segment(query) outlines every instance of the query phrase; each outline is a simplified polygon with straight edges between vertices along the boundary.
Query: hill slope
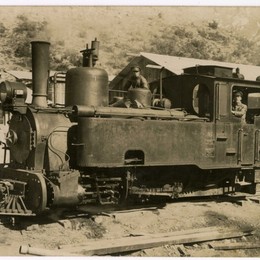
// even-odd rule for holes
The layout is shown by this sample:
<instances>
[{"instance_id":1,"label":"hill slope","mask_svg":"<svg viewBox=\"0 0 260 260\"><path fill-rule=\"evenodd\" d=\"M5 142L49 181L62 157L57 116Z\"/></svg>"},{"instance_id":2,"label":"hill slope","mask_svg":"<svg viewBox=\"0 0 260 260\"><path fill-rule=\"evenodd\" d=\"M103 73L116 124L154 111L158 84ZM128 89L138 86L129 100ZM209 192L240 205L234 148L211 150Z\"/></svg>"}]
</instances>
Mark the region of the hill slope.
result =
<instances>
[{"instance_id":1,"label":"hill slope","mask_svg":"<svg viewBox=\"0 0 260 260\"><path fill-rule=\"evenodd\" d=\"M80 58L79 50L81 50L96 37L101 41L100 59L99 64L107 69L110 74L116 74L131 58L126 53L152 52L163 54L245 63L256 65L260 64L260 57L257 44L260 37L260 28L259 7L172 7L166 6L162 7L156 6L147 7L93 6L70 6L66 7L56 6L34 7L1 7L0 11L1 18L0 29L1 38L0 43L0 69L9 69L30 68L30 58L26 50L31 38L47 39L52 43L51 50L51 65L53 69L66 69L72 65L78 65ZM1 33L1 24L5 31Z\"/></svg>"}]
</instances>

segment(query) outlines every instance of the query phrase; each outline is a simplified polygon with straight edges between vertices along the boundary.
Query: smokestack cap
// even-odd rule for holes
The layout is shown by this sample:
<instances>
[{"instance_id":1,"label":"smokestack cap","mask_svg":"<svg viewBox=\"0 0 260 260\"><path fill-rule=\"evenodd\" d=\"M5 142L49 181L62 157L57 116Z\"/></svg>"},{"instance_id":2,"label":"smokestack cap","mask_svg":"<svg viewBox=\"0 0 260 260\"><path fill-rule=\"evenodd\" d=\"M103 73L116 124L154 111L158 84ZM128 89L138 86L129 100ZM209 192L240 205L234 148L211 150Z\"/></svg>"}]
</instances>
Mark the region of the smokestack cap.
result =
<instances>
[{"instance_id":1,"label":"smokestack cap","mask_svg":"<svg viewBox=\"0 0 260 260\"><path fill-rule=\"evenodd\" d=\"M32 40L31 43L43 43L50 44L50 42L45 40Z\"/></svg>"}]
</instances>

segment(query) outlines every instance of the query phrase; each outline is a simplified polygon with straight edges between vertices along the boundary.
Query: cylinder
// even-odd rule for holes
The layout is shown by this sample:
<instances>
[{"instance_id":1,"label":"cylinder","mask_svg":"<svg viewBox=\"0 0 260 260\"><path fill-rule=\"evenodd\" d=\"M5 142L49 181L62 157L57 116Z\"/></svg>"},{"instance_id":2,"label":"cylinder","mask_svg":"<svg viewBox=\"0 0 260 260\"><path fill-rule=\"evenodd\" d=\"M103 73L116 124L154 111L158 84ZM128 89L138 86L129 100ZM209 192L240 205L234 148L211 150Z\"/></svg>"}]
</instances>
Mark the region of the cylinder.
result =
<instances>
[{"instance_id":1,"label":"cylinder","mask_svg":"<svg viewBox=\"0 0 260 260\"><path fill-rule=\"evenodd\" d=\"M148 107L151 106L151 101L152 95L150 90L145 88L130 88L127 94L129 99L130 99L133 103L135 100L141 103L144 107Z\"/></svg>"},{"instance_id":2,"label":"cylinder","mask_svg":"<svg viewBox=\"0 0 260 260\"><path fill-rule=\"evenodd\" d=\"M90 106L108 106L108 76L106 70L90 67L81 67L75 68L69 70L66 75L65 94L65 106L83 105Z\"/></svg>"},{"instance_id":3,"label":"cylinder","mask_svg":"<svg viewBox=\"0 0 260 260\"><path fill-rule=\"evenodd\" d=\"M32 105L40 107L47 107L47 90L48 86L49 70L49 49L50 43L45 41L33 41L32 43L31 41L32 51L32 74L33 92L33 96Z\"/></svg>"},{"instance_id":4,"label":"cylinder","mask_svg":"<svg viewBox=\"0 0 260 260\"><path fill-rule=\"evenodd\" d=\"M95 65L97 60L98 60L99 52L99 48L100 42L95 39L95 40L91 42L91 49L94 49L92 50L93 60L93 66Z\"/></svg>"}]
</instances>

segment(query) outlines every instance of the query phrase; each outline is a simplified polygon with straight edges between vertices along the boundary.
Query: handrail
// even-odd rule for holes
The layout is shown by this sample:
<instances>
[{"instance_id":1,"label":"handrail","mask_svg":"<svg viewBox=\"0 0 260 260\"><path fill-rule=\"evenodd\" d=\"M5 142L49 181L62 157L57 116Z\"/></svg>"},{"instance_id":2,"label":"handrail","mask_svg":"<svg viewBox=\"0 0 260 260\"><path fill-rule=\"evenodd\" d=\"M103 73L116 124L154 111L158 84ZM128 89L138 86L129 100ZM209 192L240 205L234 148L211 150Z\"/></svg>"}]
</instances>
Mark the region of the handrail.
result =
<instances>
[{"instance_id":1,"label":"handrail","mask_svg":"<svg viewBox=\"0 0 260 260\"><path fill-rule=\"evenodd\" d=\"M259 161L259 134L260 130L258 128L255 132L255 149L254 153L255 159L254 157L255 163Z\"/></svg>"},{"instance_id":2,"label":"handrail","mask_svg":"<svg viewBox=\"0 0 260 260\"><path fill-rule=\"evenodd\" d=\"M242 155L243 143L242 145L243 139L243 130L241 127L238 131L238 150L237 157L238 165L241 161L242 163Z\"/></svg>"}]
</instances>

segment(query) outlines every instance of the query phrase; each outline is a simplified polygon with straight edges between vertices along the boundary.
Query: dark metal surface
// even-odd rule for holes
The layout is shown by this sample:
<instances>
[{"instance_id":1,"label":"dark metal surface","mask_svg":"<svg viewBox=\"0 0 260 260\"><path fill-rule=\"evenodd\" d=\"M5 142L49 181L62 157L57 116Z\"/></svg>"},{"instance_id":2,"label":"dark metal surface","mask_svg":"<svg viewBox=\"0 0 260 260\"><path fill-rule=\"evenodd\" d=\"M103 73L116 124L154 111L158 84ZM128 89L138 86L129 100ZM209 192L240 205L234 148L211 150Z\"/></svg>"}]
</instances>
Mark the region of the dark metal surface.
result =
<instances>
[{"instance_id":1,"label":"dark metal surface","mask_svg":"<svg viewBox=\"0 0 260 260\"><path fill-rule=\"evenodd\" d=\"M20 82L15 82L5 81L0 83L0 99L2 104L1 107L6 111L18 111L23 114L25 114L27 109L27 105L25 103L27 95L27 88L24 84Z\"/></svg>"},{"instance_id":2,"label":"dark metal surface","mask_svg":"<svg viewBox=\"0 0 260 260\"><path fill-rule=\"evenodd\" d=\"M78 105L99 106L108 106L108 77L107 72L101 69L84 67L80 68L74 68L69 70L66 75L65 100L65 105L68 106Z\"/></svg>"},{"instance_id":3,"label":"dark metal surface","mask_svg":"<svg viewBox=\"0 0 260 260\"><path fill-rule=\"evenodd\" d=\"M43 107L47 107L47 89L49 74L49 48L50 44L49 42L41 41L33 41L32 43L31 41L32 51L32 72L33 94L33 98L32 103L34 106Z\"/></svg>"},{"instance_id":4,"label":"dark metal surface","mask_svg":"<svg viewBox=\"0 0 260 260\"><path fill-rule=\"evenodd\" d=\"M20 167L39 170L43 169L47 171L53 170L57 170L67 164L68 157L67 152L68 152L67 141L67 133L71 125L69 119L62 114L57 113L52 113L47 111L44 113L39 113L36 111L28 109L26 115L22 115L18 113L13 114L12 119L11 117L9 131L7 136L7 140L11 153L11 160L21 164Z\"/></svg>"},{"instance_id":5,"label":"dark metal surface","mask_svg":"<svg viewBox=\"0 0 260 260\"><path fill-rule=\"evenodd\" d=\"M27 159L32 148L31 144L32 142L31 138L33 133L31 124L30 123L27 117L23 116L21 116L18 112L11 117L9 132L7 134L7 144L10 150L12 156L12 160L14 160L19 163L24 163L26 159Z\"/></svg>"},{"instance_id":6,"label":"dark metal surface","mask_svg":"<svg viewBox=\"0 0 260 260\"><path fill-rule=\"evenodd\" d=\"M0 99L2 104L3 104L7 103L12 104L16 92L20 93L20 96L25 100L27 95L27 91L26 87L23 83L19 82L2 81L0 85Z\"/></svg>"},{"instance_id":7,"label":"dark metal surface","mask_svg":"<svg viewBox=\"0 0 260 260\"><path fill-rule=\"evenodd\" d=\"M151 94L150 90L143 88L132 88L134 89L129 89L127 95L131 102L134 102L135 100L139 102L145 107L150 107L151 105L152 94Z\"/></svg>"},{"instance_id":8,"label":"dark metal surface","mask_svg":"<svg viewBox=\"0 0 260 260\"><path fill-rule=\"evenodd\" d=\"M203 168L212 167L220 168L226 165L237 167L236 158L233 158L232 163L228 157L228 165L226 161L218 161L214 156L206 154L206 150L209 140L204 137L213 132L214 126L213 124L201 122L191 122L160 120L121 119L117 118L109 119L101 118L97 119L93 118L79 118L78 124L78 142L83 145L77 147L78 151L78 164L83 167L92 166L116 167L125 165L125 155L129 150L143 151L145 159L143 164L147 166L166 165L195 164Z\"/></svg>"},{"instance_id":9,"label":"dark metal surface","mask_svg":"<svg viewBox=\"0 0 260 260\"><path fill-rule=\"evenodd\" d=\"M104 107L86 106L82 106L78 105L80 106L73 106L72 111L73 111L73 115L79 117L85 117L102 116L104 117L111 116L129 118L140 117L147 118L170 119L183 119L190 120L187 118L185 118L185 112L180 110L172 109L165 110L149 109L144 108L140 109L128 108L127 109L114 107ZM207 119L205 118L194 117L193 120L204 121Z\"/></svg>"},{"instance_id":10,"label":"dark metal surface","mask_svg":"<svg viewBox=\"0 0 260 260\"><path fill-rule=\"evenodd\" d=\"M22 214L27 214L29 215L41 212L46 209L47 203L47 192L45 180L41 172L23 170L19 169L3 168L0 172L0 179L5 180L11 179L19 182L23 182L26 184L26 188L22 194L20 194L22 197L27 211L22 212ZM19 215L19 208L12 207L12 213ZM4 213L6 208L7 210L8 205L2 204L2 209ZM10 191L9 196L12 196L15 191Z\"/></svg>"}]
</instances>

